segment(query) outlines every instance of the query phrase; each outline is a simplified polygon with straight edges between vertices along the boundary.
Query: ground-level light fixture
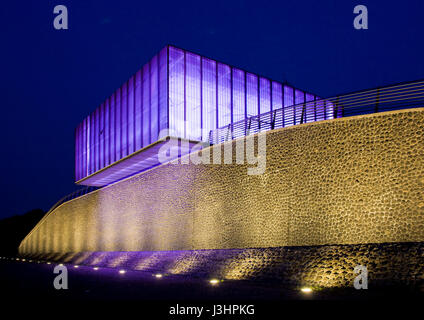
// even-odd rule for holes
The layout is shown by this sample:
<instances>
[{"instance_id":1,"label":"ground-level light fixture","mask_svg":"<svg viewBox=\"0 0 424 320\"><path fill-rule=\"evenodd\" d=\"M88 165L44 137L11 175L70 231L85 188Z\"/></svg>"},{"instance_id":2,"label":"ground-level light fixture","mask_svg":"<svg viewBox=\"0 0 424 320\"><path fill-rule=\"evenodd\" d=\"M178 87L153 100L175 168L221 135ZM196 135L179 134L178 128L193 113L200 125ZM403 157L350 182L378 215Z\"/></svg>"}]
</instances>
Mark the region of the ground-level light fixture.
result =
<instances>
[{"instance_id":1,"label":"ground-level light fixture","mask_svg":"<svg viewBox=\"0 0 424 320\"><path fill-rule=\"evenodd\" d=\"M302 287L301 290L302 293L311 293L313 291L312 288L308 287Z\"/></svg>"},{"instance_id":2,"label":"ground-level light fixture","mask_svg":"<svg viewBox=\"0 0 424 320\"><path fill-rule=\"evenodd\" d=\"M126 272L126 271L122 269L120 270L119 271L120 274L125 274Z\"/></svg>"},{"instance_id":3,"label":"ground-level light fixture","mask_svg":"<svg viewBox=\"0 0 424 320\"><path fill-rule=\"evenodd\" d=\"M220 281L217 279L212 279L208 282L212 285L217 285Z\"/></svg>"}]
</instances>

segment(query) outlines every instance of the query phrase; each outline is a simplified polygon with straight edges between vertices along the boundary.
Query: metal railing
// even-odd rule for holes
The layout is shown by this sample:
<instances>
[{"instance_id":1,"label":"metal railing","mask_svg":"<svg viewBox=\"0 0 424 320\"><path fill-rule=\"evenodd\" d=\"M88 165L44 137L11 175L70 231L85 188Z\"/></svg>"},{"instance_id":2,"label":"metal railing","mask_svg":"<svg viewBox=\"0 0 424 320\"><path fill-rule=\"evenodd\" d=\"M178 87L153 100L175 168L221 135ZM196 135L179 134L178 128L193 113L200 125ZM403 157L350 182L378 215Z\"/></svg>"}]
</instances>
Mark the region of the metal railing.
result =
<instances>
[{"instance_id":1,"label":"metal railing","mask_svg":"<svg viewBox=\"0 0 424 320\"><path fill-rule=\"evenodd\" d=\"M239 121L210 131L209 136L209 144L216 144L260 132L306 123L357 115L417 107L424 107L424 80L419 80L383 87L350 93L333 97L310 101L281 108L265 113L249 117Z\"/></svg>"},{"instance_id":2,"label":"metal railing","mask_svg":"<svg viewBox=\"0 0 424 320\"><path fill-rule=\"evenodd\" d=\"M98 189L100 189L98 187L88 186L87 186L69 194L63 197L52 206L49 210L37 224L25 237L21 242L21 245L25 240L31 236L31 235L36 229L52 212L54 210L62 204L79 197L89 193Z\"/></svg>"},{"instance_id":3,"label":"metal railing","mask_svg":"<svg viewBox=\"0 0 424 320\"><path fill-rule=\"evenodd\" d=\"M418 107L424 107L424 80L418 80L384 87L351 93L302 103L284 107L265 113L247 118L237 122L210 131L209 136L209 140L210 144L216 144L260 132L306 123L349 116L380 112L385 111ZM89 193L100 188L96 187L88 186L69 194L61 199L52 206L48 212L49 213L62 204L66 202Z\"/></svg>"},{"instance_id":4,"label":"metal railing","mask_svg":"<svg viewBox=\"0 0 424 320\"><path fill-rule=\"evenodd\" d=\"M79 197L89 193L100 188L92 186L88 186L83 188L82 188L65 196L58 201L52 206L48 212L48 213L52 211L62 204L71 200Z\"/></svg>"}]
</instances>

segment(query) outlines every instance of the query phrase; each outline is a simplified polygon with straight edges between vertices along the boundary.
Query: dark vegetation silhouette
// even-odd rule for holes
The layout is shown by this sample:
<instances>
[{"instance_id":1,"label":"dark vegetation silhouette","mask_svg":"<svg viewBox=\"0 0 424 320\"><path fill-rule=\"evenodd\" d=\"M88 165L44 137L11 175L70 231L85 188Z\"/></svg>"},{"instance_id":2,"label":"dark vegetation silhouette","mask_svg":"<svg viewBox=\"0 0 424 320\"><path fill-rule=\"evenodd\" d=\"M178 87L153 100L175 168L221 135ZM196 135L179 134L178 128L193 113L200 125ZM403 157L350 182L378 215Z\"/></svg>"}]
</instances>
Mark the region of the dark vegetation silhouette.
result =
<instances>
[{"instance_id":1,"label":"dark vegetation silhouette","mask_svg":"<svg viewBox=\"0 0 424 320\"><path fill-rule=\"evenodd\" d=\"M18 248L21 242L24 238L41 219L45 213L42 209L34 209L22 215L18 215L7 218L0 220L0 256L16 256L18 252Z\"/></svg>"}]
</instances>

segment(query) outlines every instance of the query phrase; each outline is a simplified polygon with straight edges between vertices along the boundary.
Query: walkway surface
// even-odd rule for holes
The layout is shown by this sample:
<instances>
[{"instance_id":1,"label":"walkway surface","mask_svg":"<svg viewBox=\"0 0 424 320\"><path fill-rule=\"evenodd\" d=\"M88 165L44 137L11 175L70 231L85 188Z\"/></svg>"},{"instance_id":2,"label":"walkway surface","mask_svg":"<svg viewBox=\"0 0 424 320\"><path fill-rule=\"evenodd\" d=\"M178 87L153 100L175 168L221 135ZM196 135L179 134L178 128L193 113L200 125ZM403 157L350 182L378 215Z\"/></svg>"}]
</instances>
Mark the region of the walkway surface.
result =
<instances>
[{"instance_id":1,"label":"walkway surface","mask_svg":"<svg viewBox=\"0 0 424 320\"><path fill-rule=\"evenodd\" d=\"M93 308L98 312L107 310L113 306L118 306L114 310L121 310L120 305L130 304L141 310L139 319L173 319L170 313L172 307L185 307L196 306L205 308L201 317L178 315L175 319L237 319L237 315L213 315L214 305L253 305L255 315L243 315L242 319L262 319L264 315L283 315L287 310L295 311L300 315L312 315L319 310L335 312L352 307L356 312L358 307L370 306L380 313L384 310L388 312L393 308L411 309L420 307L419 301L424 301L424 291L394 290L356 290L352 289L326 290L306 294L299 291L288 290L275 284L255 283L241 281L224 281L214 285L203 279L194 279L188 280L173 276L163 276L159 279L154 275L138 271L127 271L119 274L119 269L105 268L95 270L91 267L67 265L68 273L68 290L56 290L52 284L56 276L53 271L56 264L4 260L0 260L2 308L13 307L16 312L35 311L24 306L37 306L37 310L46 313L54 307L66 307L67 312L75 312L81 304L88 306L102 306L102 309ZM141 315L147 312L156 316L146 318Z\"/></svg>"}]
</instances>

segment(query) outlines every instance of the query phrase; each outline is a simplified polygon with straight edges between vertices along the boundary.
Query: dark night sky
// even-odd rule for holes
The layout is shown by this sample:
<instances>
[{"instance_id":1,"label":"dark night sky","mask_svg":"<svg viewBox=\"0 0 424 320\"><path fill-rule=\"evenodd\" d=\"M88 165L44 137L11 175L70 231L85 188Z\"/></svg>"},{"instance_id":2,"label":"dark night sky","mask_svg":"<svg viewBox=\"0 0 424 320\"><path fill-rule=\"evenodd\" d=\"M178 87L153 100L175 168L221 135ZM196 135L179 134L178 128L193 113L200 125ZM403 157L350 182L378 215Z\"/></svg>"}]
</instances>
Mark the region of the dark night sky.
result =
<instances>
[{"instance_id":1,"label":"dark night sky","mask_svg":"<svg viewBox=\"0 0 424 320\"><path fill-rule=\"evenodd\" d=\"M76 189L73 183L74 171L74 129L78 123L165 45L170 43L277 80L286 80L295 85L325 97L345 92L399 82L424 78L424 1L348 1L344 0L324 1L192 1L38 1L4 1L0 8L1 58L1 96L3 145L0 166L2 170L0 218L25 212L33 208L40 207L46 210L60 198ZM353 7L359 4L367 5L369 13L369 30L355 30L353 26ZM69 12L69 30L54 30L53 25L53 7L60 4L66 5Z\"/></svg>"}]
</instances>

